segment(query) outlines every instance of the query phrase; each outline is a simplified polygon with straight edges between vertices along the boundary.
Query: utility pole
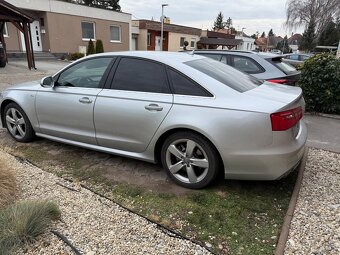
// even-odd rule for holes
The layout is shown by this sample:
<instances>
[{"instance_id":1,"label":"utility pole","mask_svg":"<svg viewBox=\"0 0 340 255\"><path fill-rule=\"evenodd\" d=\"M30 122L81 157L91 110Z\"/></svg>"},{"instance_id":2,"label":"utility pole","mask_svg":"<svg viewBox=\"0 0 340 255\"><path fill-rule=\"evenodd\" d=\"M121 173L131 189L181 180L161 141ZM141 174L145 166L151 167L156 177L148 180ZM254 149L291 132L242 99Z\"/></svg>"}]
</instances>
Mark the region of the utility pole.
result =
<instances>
[{"instance_id":1,"label":"utility pole","mask_svg":"<svg viewBox=\"0 0 340 255\"><path fill-rule=\"evenodd\" d=\"M164 7L169 5L167 4L163 4L161 5L162 7L161 25L161 37L160 48L162 52L163 50L163 34L164 30L163 32L164 28Z\"/></svg>"}]
</instances>

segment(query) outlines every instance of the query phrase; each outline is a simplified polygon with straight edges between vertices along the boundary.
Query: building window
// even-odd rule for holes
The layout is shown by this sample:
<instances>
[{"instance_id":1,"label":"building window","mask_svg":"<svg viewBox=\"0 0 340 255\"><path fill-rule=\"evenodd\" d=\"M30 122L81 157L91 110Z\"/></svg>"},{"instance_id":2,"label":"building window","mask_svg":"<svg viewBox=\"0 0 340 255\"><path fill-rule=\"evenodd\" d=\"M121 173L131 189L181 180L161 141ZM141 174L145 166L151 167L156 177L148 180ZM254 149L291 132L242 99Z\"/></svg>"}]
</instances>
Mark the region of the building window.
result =
<instances>
[{"instance_id":1,"label":"building window","mask_svg":"<svg viewBox=\"0 0 340 255\"><path fill-rule=\"evenodd\" d=\"M44 19L45 18L40 18L40 23L41 27L44 27L45 26Z\"/></svg>"},{"instance_id":2,"label":"building window","mask_svg":"<svg viewBox=\"0 0 340 255\"><path fill-rule=\"evenodd\" d=\"M183 48L184 47L185 37L180 37L180 47Z\"/></svg>"},{"instance_id":3,"label":"building window","mask_svg":"<svg viewBox=\"0 0 340 255\"><path fill-rule=\"evenodd\" d=\"M95 40L95 23L91 22L87 22L83 21L82 23L81 21L82 33L82 39L85 40L91 40L89 39Z\"/></svg>"},{"instance_id":4,"label":"building window","mask_svg":"<svg viewBox=\"0 0 340 255\"><path fill-rule=\"evenodd\" d=\"M7 27L7 23L5 21L4 25L4 28L3 33L4 37L9 37L8 28Z\"/></svg>"},{"instance_id":5,"label":"building window","mask_svg":"<svg viewBox=\"0 0 340 255\"><path fill-rule=\"evenodd\" d=\"M196 40L196 38L191 38L190 48L191 46L191 48L195 48Z\"/></svg>"},{"instance_id":6,"label":"building window","mask_svg":"<svg viewBox=\"0 0 340 255\"><path fill-rule=\"evenodd\" d=\"M121 27L119 26L110 26L110 41L113 42L121 42Z\"/></svg>"},{"instance_id":7,"label":"building window","mask_svg":"<svg viewBox=\"0 0 340 255\"><path fill-rule=\"evenodd\" d=\"M151 44L151 34L149 33L147 33L147 46L150 46Z\"/></svg>"}]
</instances>

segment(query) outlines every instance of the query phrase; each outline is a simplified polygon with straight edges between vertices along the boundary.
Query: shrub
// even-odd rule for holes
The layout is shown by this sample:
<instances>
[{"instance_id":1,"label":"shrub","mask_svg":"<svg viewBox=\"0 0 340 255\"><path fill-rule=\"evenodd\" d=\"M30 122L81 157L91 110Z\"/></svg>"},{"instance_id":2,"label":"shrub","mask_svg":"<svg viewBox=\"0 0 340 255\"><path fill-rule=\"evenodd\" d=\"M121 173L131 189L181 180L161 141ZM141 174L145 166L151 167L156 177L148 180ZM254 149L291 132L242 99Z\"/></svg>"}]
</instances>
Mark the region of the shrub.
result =
<instances>
[{"instance_id":1,"label":"shrub","mask_svg":"<svg viewBox=\"0 0 340 255\"><path fill-rule=\"evenodd\" d=\"M340 59L336 59L334 55L325 53L323 54L318 54L305 61L301 68L301 77L299 81L299 85L302 89L306 103L306 109L309 111L340 114Z\"/></svg>"},{"instance_id":2,"label":"shrub","mask_svg":"<svg viewBox=\"0 0 340 255\"><path fill-rule=\"evenodd\" d=\"M95 50L93 40L92 42L91 38L88 44L87 51L87 55L95 54L96 53Z\"/></svg>"},{"instance_id":3,"label":"shrub","mask_svg":"<svg viewBox=\"0 0 340 255\"><path fill-rule=\"evenodd\" d=\"M85 54L77 52L75 53L71 53L69 56L69 60L76 60L81 58L85 56L83 55Z\"/></svg>"},{"instance_id":4,"label":"shrub","mask_svg":"<svg viewBox=\"0 0 340 255\"><path fill-rule=\"evenodd\" d=\"M1 211L0 212L0 254L10 254L13 250L26 243L32 242L41 234L42 234L52 221L60 218L60 211L57 205L54 203L46 201L32 201L28 202L21 202L11 206Z\"/></svg>"},{"instance_id":5,"label":"shrub","mask_svg":"<svg viewBox=\"0 0 340 255\"><path fill-rule=\"evenodd\" d=\"M16 196L17 190L16 180L14 172L11 170L8 164L4 159L0 159L0 209L4 207L9 204L14 202Z\"/></svg>"},{"instance_id":6,"label":"shrub","mask_svg":"<svg viewBox=\"0 0 340 255\"><path fill-rule=\"evenodd\" d=\"M102 40L97 40L96 43L96 51L95 49L96 53L103 53L104 51L103 43Z\"/></svg>"}]
</instances>

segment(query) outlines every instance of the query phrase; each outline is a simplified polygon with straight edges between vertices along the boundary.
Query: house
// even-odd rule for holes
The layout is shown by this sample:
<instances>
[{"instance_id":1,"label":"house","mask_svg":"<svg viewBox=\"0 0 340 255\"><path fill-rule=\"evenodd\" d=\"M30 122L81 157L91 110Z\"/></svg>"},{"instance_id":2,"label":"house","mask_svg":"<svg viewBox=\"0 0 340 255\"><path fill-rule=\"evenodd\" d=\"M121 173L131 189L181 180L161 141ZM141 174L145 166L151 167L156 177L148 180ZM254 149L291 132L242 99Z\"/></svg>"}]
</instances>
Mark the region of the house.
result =
<instances>
[{"instance_id":1,"label":"house","mask_svg":"<svg viewBox=\"0 0 340 255\"><path fill-rule=\"evenodd\" d=\"M280 36L270 36L268 37L260 37L255 40L255 44L256 44L258 50L263 52L265 51L269 51L273 49L276 49L279 42L283 41L283 38Z\"/></svg>"},{"instance_id":2,"label":"house","mask_svg":"<svg viewBox=\"0 0 340 255\"><path fill-rule=\"evenodd\" d=\"M131 14L109 10L101 9L54 0L7 0L7 2L22 9L35 19L30 25L33 50L36 52L43 51L54 53L56 55L62 55L66 53L81 52L85 52L90 39L95 40L102 39L105 51L114 51L129 50L131 45ZM4 35L8 52L26 52L23 35L13 24L9 22L5 23Z\"/></svg>"},{"instance_id":3,"label":"house","mask_svg":"<svg viewBox=\"0 0 340 255\"><path fill-rule=\"evenodd\" d=\"M225 32L219 31L212 31L206 30L202 32L202 36L201 38L197 43L199 48L204 49L215 49L220 48L224 49L225 47L229 49L237 48L243 42L242 39L236 39L234 35Z\"/></svg>"},{"instance_id":4,"label":"house","mask_svg":"<svg viewBox=\"0 0 340 255\"><path fill-rule=\"evenodd\" d=\"M236 50L240 50L247 51L255 50L256 47L255 43L255 39L247 35L243 32L239 32L235 35L235 39L239 39L242 40L241 44L240 44L236 46Z\"/></svg>"},{"instance_id":5,"label":"house","mask_svg":"<svg viewBox=\"0 0 340 255\"><path fill-rule=\"evenodd\" d=\"M163 32L163 51L179 51L184 49L184 44L186 40L188 43L187 49L192 50L196 48L197 41L199 41L202 31L201 29L190 27L173 24L170 24L170 19L166 19L164 23ZM132 31L133 48L137 50L145 50L156 51L161 50L161 22L150 20L134 20L132 23Z\"/></svg>"},{"instance_id":6,"label":"house","mask_svg":"<svg viewBox=\"0 0 340 255\"><path fill-rule=\"evenodd\" d=\"M289 48L291 48L293 52L296 52L298 49L302 39L302 35L297 33L296 34L292 34L292 35L288 40L288 44Z\"/></svg>"}]
</instances>

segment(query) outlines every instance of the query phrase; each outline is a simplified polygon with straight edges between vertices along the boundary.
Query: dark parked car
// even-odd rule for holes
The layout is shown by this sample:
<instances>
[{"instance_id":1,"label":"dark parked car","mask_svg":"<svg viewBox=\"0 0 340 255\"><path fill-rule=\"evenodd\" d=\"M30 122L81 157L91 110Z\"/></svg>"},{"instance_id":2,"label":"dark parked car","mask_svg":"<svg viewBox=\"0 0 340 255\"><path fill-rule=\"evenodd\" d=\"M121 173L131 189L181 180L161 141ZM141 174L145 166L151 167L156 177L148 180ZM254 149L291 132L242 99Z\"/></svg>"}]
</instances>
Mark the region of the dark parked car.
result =
<instances>
[{"instance_id":1,"label":"dark parked car","mask_svg":"<svg viewBox=\"0 0 340 255\"><path fill-rule=\"evenodd\" d=\"M281 84L294 85L299 80L300 76L300 72L295 69L296 68L289 64L282 61L283 56L275 54L258 52L260 53L248 51L219 50L218 50L198 50L193 53L211 58L231 66L241 71L251 75L259 79Z\"/></svg>"},{"instance_id":2,"label":"dark parked car","mask_svg":"<svg viewBox=\"0 0 340 255\"><path fill-rule=\"evenodd\" d=\"M6 57L4 49L1 43L0 44L0 67L5 67L6 65Z\"/></svg>"}]
</instances>

